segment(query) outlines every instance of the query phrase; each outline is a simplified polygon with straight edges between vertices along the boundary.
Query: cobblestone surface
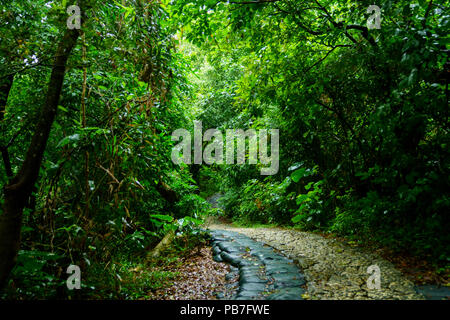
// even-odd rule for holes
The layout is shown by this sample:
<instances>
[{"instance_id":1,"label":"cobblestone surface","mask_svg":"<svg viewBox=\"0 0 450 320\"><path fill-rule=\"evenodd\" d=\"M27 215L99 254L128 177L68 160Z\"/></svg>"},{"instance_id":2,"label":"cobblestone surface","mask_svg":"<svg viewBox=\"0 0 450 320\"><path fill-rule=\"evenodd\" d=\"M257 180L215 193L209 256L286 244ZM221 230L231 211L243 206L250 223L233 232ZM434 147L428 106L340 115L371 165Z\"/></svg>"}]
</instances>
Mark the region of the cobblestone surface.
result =
<instances>
[{"instance_id":1,"label":"cobblestone surface","mask_svg":"<svg viewBox=\"0 0 450 320\"><path fill-rule=\"evenodd\" d=\"M271 246L293 261L299 266L305 276L307 289L303 297L309 299L336 299L340 300L353 299L388 299L392 300L399 299L425 299L422 295L417 293L414 289L414 284L408 280L389 262L372 253L365 252L358 248L351 247L334 239L327 239L319 235L300 231L275 228L235 228L228 225L218 224L211 224L207 227L211 230L226 230L240 233L262 243ZM377 265L381 271L381 289L368 289L367 281L371 275L366 272L370 265Z\"/></svg>"},{"instance_id":2,"label":"cobblestone surface","mask_svg":"<svg viewBox=\"0 0 450 320\"><path fill-rule=\"evenodd\" d=\"M304 287L306 283L303 275L293 261L278 253L272 248L237 232L220 230L210 230L212 241L212 251L214 256L214 260L218 262L226 262L230 264L234 267L226 278L236 279L237 293L229 298L235 300L303 300L302 296L305 292ZM225 293L222 298L227 298Z\"/></svg>"}]
</instances>

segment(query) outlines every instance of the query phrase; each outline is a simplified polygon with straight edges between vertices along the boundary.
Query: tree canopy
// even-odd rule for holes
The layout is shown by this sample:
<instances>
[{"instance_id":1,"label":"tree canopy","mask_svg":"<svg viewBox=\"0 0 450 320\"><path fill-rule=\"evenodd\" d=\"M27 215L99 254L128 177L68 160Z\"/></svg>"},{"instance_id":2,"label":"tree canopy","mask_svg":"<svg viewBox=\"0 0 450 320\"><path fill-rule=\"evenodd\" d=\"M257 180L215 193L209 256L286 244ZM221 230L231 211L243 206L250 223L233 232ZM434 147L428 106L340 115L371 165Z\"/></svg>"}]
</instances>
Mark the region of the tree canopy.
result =
<instances>
[{"instance_id":1,"label":"tree canopy","mask_svg":"<svg viewBox=\"0 0 450 320\"><path fill-rule=\"evenodd\" d=\"M29 298L67 296L73 294L64 288L65 268L72 263L87 271L88 285L105 296L135 298L126 288L117 289L121 271L109 261L138 261L168 233L179 233L174 246L183 251L197 238L197 227L207 215L222 215L241 224L264 223L298 227L304 230L327 232L404 251L427 259L443 272L448 272L449 251L450 169L448 32L450 15L447 1L403 1L377 0L381 18L379 27L373 27L374 11L368 10L373 1L301 0L265 0L237 1L203 0L122 0L101 2L96 0L38 0L32 1L0 0L0 186L0 287L5 287L5 295ZM170 157L175 143L170 134L181 127L193 133L195 120L202 121L204 129L280 129L280 169L276 175L261 176L261 164L175 164ZM81 13L81 29L67 27L69 5L78 5ZM205 199L216 193L222 194L223 210L211 208ZM98 278L102 268L111 268L110 278ZM45 290L35 288L35 283L45 281Z\"/></svg>"}]
</instances>

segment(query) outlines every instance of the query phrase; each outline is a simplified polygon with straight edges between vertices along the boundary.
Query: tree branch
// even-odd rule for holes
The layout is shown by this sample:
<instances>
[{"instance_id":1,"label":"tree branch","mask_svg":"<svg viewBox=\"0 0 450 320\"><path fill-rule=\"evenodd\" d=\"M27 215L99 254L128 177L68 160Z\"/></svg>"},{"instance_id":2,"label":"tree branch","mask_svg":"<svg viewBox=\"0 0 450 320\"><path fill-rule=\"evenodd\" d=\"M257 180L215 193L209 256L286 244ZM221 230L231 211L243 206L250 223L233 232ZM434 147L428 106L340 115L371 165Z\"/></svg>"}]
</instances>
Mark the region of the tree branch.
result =
<instances>
[{"instance_id":1,"label":"tree branch","mask_svg":"<svg viewBox=\"0 0 450 320\"><path fill-rule=\"evenodd\" d=\"M430 1L427 8L424 18L424 21L423 19L422 24L423 28L426 28L427 19L428 19L430 13L433 6L433 0L430 0Z\"/></svg>"},{"instance_id":2,"label":"tree branch","mask_svg":"<svg viewBox=\"0 0 450 320\"><path fill-rule=\"evenodd\" d=\"M326 55L311 66L305 70L304 69L304 73L308 73L310 71L315 67L324 61L333 51L339 47L340 46L336 46L329 50Z\"/></svg>"},{"instance_id":3,"label":"tree branch","mask_svg":"<svg viewBox=\"0 0 450 320\"><path fill-rule=\"evenodd\" d=\"M346 28L346 30L353 30L351 29L362 31L362 34L365 39L373 46L376 47L377 45L375 41L372 37L370 37L368 28L363 26L357 25L347 25Z\"/></svg>"}]
</instances>

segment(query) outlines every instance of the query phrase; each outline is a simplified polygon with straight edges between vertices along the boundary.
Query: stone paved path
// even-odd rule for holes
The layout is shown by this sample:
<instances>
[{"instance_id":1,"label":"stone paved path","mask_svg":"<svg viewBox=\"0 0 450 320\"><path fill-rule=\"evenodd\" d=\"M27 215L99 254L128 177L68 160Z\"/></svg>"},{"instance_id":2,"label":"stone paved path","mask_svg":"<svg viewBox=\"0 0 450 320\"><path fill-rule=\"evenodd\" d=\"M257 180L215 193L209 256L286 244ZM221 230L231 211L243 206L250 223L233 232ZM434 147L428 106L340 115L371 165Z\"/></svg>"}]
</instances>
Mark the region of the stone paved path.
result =
<instances>
[{"instance_id":1,"label":"stone paved path","mask_svg":"<svg viewBox=\"0 0 450 320\"><path fill-rule=\"evenodd\" d=\"M240 300L301 300L305 291L303 287L306 283L304 277L300 272L299 268L289 259L280 254L276 253L271 247L265 245L237 232L220 230L213 230L211 233L213 245L212 248L215 261L229 263L234 267L226 278L233 279L239 279L237 295L230 298Z\"/></svg>"},{"instance_id":2,"label":"stone paved path","mask_svg":"<svg viewBox=\"0 0 450 320\"><path fill-rule=\"evenodd\" d=\"M254 286L251 281L239 293L237 298L256 299L270 298L275 299L301 299L301 297L309 299L425 299L422 295L415 292L413 283L406 279L393 265L374 254L365 252L358 248L353 248L333 239L327 239L312 233L276 228L234 228L228 225L216 225L212 224L208 226L215 238L214 250L216 256L240 267L239 272L256 281ZM258 241L254 250L250 244L250 256L258 256L258 250L264 250L268 255L271 250L263 245L266 244L274 248L288 258L276 258L271 262L272 266L277 264L293 271L296 264L300 269L291 285L285 283L281 272L279 278L290 290L286 296L277 296L272 293L274 285L266 287L269 282L261 278L261 285L250 270L255 271L261 267L265 261L263 256L256 262L254 268L242 261L242 257L236 254L244 247L249 244L245 237ZM367 268L372 265L377 265L381 271L381 289L369 289L366 282L370 276L367 272ZM233 243L226 245L230 237L237 240ZM265 276L274 276L266 271ZM295 263L289 265L289 260ZM224 230L232 233L227 234ZM301 295L305 290L306 294Z\"/></svg>"}]
</instances>

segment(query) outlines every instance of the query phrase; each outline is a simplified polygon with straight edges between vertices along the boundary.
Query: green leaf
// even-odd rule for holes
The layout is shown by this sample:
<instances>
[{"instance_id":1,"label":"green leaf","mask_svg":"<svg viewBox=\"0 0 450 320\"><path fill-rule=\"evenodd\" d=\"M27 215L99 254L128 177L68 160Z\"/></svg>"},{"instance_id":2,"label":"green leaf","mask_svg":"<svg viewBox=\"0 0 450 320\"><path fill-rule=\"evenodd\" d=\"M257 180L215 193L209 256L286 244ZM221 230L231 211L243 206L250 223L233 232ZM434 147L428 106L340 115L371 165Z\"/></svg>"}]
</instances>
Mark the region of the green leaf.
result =
<instances>
[{"instance_id":1,"label":"green leaf","mask_svg":"<svg viewBox=\"0 0 450 320\"><path fill-rule=\"evenodd\" d=\"M168 215L164 215L154 214L155 215L150 215L151 218L157 219L163 221L171 222L175 219L173 217Z\"/></svg>"},{"instance_id":2,"label":"green leaf","mask_svg":"<svg viewBox=\"0 0 450 320\"><path fill-rule=\"evenodd\" d=\"M64 138L58 143L57 147L63 147L68 144L70 143L74 143L80 141L81 137L80 134L73 134L75 135L68 136Z\"/></svg>"},{"instance_id":3,"label":"green leaf","mask_svg":"<svg viewBox=\"0 0 450 320\"><path fill-rule=\"evenodd\" d=\"M297 215L295 216L291 219L293 223L297 223L301 221L302 217L301 215Z\"/></svg>"},{"instance_id":4,"label":"green leaf","mask_svg":"<svg viewBox=\"0 0 450 320\"><path fill-rule=\"evenodd\" d=\"M291 174L291 177L294 182L298 183L305 175L306 168L300 168Z\"/></svg>"}]
</instances>

